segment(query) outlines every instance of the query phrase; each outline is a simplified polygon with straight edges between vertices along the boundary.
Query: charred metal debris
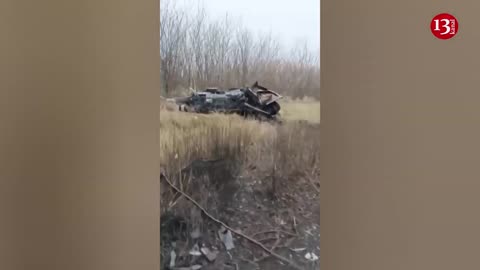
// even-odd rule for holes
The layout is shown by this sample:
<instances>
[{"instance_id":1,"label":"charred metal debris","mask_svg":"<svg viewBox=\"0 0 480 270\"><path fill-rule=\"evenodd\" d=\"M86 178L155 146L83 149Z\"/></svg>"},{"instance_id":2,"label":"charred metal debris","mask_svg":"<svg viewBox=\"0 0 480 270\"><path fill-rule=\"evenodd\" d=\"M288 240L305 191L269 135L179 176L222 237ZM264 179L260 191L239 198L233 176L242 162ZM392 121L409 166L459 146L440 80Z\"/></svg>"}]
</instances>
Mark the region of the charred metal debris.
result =
<instances>
[{"instance_id":1,"label":"charred metal debris","mask_svg":"<svg viewBox=\"0 0 480 270\"><path fill-rule=\"evenodd\" d=\"M276 120L281 107L277 101L283 97L279 94L262 86L255 82L251 87L239 88L231 88L227 90L220 90L217 88L208 88L202 91L195 91L188 97L182 97L170 99L178 105L178 109L185 112L204 113L206 114L214 112L223 113L236 113L245 117L250 117L261 120Z\"/></svg>"}]
</instances>

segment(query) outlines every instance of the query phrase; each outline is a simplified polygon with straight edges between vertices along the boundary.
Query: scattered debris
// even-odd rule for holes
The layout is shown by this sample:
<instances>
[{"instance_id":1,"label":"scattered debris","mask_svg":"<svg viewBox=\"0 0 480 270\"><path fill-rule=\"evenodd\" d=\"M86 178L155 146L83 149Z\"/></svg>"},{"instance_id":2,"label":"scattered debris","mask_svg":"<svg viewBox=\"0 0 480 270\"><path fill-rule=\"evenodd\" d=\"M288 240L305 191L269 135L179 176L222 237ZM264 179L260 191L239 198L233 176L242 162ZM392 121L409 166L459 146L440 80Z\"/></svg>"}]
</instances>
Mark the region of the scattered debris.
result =
<instances>
[{"instance_id":1,"label":"scattered debris","mask_svg":"<svg viewBox=\"0 0 480 270\"><path fill-rule=\"evenodd\" d=\"M206 247L202 247L201 250L202 254L211 262L215 261L219 253L219 251L218 250L212 251L208 248Z\"/></svg>"},{"instance_id":2,"label":"scattered debris","mask_svg":"<svg viewBox=\"0 0 480 270\"><path fill-rule=\"evenodd\" d=\"M190 255L195 256L200 256L203 254L200 251L199 246L198 248L198 244L195 244L192 248L190 252L189 253Z\"/></svg>"},{"instance_id":3,"label":"scattered debris","mask_svg":"<svg viewBox=\"0 0 480 270\"><path fill-rule=\"evenodd\" d=\"M305 254L305 258L310 261L316 261L318 260L318 256L316 256L313 252L309 252Z\"/></svg>"},{"instance_id":4,"label":"scattered debris","mask_svg":"<svg viewBox=\"0 0 480 270\"><path fill-rule=\"evenodd\" d=\"M306 250L306 248L290 248L291 251L296 252L296 253L301 252Z\"/></svg>"},{"instance_id":5,"label":"scattered debris","mask_svg":"<svg viewBox=\"0 0 480 270\"><path fill-rule=\"evenodd\" d=\"M196 206L209 218L213 221L223 226L223 230L219 231L219 233L228 230L225 234L230 233L230 237L232 240L230 231L256 245L272 256L281 261L298 270L304 270L299 266L295 262L284 257L276 253L261 243L254 239L238 231L236 231L231 228L223 222L214 217L208 212L196 201L191 197L184 192L173 184L164 173L160 173L160 180L164 180L171 187L176 191L182 195Z\"/></svg>"},{"instance_id":6,"label":"scattered debris","mask_svg":"<svg viewBox=\"0 0 480 270\"><path fill-rule=\"evenodd\" d=\"M218 232L219 237L220 239L224 244L227 250L230 250L234 248L233 239L231 232L231 231L222 226L222 227Z\"/></svg>"},{"instance_id":7,"label":"scattered debris","mask_svg":"<svg viewBox=\"0 0 480 270\"><path fill-rule=\"evenodd\" d=\"M287 224L284 220L278 217L275 217L275 222L280 225L282 226Z\"/></svg>"},{"instance_id":8,"label":"scattered debris","mask_svg":"<svg viewBox=\"0 0 480 270\"><path fill-rule=\"evenodd\" d=\"M311 229L308 229L304 230L305 233L311 236L315 236L312 234L312 230Z\"/></svg>"},{"instance_id":9,"label":"scattered debris","mask_svg":"<svg viewBox=\"0 0 480 270\"><path fill-rule=\"evenodd\" d=\"M169 267L172 268L176 267L175 266L176 258L176 254L174 250L172 250L170 254L170 263Z\"/></svg>"}]
</instances>

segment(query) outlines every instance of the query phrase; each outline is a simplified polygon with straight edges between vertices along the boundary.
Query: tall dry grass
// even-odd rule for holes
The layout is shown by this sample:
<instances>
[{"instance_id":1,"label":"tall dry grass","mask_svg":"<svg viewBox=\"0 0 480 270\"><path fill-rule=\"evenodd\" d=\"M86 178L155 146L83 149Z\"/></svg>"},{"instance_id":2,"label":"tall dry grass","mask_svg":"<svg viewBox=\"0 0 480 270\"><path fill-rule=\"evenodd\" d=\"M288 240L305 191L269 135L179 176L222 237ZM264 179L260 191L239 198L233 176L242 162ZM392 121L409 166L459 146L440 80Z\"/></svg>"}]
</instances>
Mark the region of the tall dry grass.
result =
<instances>
[{"instance_id":1,"label":"tall dry grass","mask_svg":"<svg viewBox=\"0 0 480 270\"><path fill-rule=\"evenodd\" d=\"M319 124L286 120L283 125L278 125L246 119L236 115L211 114L207 115L181 112L176 107L163 104L160 114L160 166L174 184L188 194L215 216L220 216L222 208L231 200L232 192L227 186L236 185L235 176L241 174L243 180L248 179L261 180L266 190L275 195L296 187L299 181L307 179L310 181L318 179L319 131ZM179 235L184 235L181 239L189 239L188 232L196 228L207 234L208 230L198 208L192 207L191 203L171 190L167 185L163 183L161 193L162 243L171 243ZM180 173L182 169L198 160L223 160L219 163L208 163L202 168L203 172L194 177L189 173ZM162 249L162 259L164 262L170 252L167 244ZM307 120L291 111L292 120ZM293 108L299 105L291 104Z\"/></svg>"},{"instance_id":2,"label":"tall dry grass","mask_svg":"<svg viewBox=\"0 0 480 270\"><path fill-rule=\"evenodd\" d=\"M175 185L189 194L198 202L209 209L214 216L218 214L221 187L233 182L235 172L243 169L248 162L259 157L262 153L259 149L265 149L275 141L276 129L273 125L252 120L246 120L236 115L211 114L207 115L175 111L173 107L163 106L160 115L160 165L161 169ZM198 209L192 207L186 200L182 200L167 185L162 185L161 210L163 229L179 227L175 225L169 225L169 215L188 220L186 227L202 227L202 219L199 215ZM222 160L221 164L209 165L202 169L208 173L196 176L194 180L189 173L183 173L182 170L197 161ZM167 230L164 235L165 241L169 241L168 235L176 234Z\"/></svg>"},{"instance_id":3,"label":"tall dry grass","mask_svg":"<svg viewBox=\"0 0 480 270\"><path fill-rule=\"evenodd\" d=\"M254 152L255 149L262 145L266 145L270 141L274 140L276 134L275 127L267 123L262 123L252 120L246 120L236 115L231 115L211 114L207 115L186 113L173 111L163 110L160 114L160 165L163 170L167 172L174 172L183 168L193 161L198 160L225 159L240 162L244 161L247 155Z\"/></svg>"},{"instance_id":4,"label":"tall dry grass","mask_svg":"<svg viewBox=\"0 0 480 270\"><path fill-rule=\"evenodd\" d=\"M317 167L319 149L318 140L319 136L320 106L319 101L309 100L287 100L282 103L282 117L284 124L279 126L269 123L252 120L247 120L236 115L212 114L205 115L181 112L176 108L163 103L160 115L160 165L163 171L171 174L177 172L195 160L203 160L222 159L236 163L240 166L251 164L256 164L267 170L274 169L285 178L300 171L309 171Z\"/></svg>"}]
</instances>

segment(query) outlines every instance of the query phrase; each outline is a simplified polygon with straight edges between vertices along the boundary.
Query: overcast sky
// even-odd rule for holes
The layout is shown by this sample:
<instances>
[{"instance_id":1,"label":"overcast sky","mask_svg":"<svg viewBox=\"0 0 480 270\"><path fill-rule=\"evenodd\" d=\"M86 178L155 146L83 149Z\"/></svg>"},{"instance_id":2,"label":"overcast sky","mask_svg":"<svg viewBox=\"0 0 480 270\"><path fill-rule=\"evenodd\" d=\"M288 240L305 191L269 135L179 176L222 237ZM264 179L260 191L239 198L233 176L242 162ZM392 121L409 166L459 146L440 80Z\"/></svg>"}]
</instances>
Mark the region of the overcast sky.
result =
<instances>
[{"instance_id":1,"label":"overcast sky","mask_svg":"<svg viewBox=\"0 0 480 270\"><path fill-rule=\"evenodd\" d=\"M271 31L273 35L279 39L285 47L289 48L293 46L298 42L302 42L306 41L312 50L316 50L320 48L320 0L187 0L188 3L203 2L208 14L213 17L224 17L227 12L234 17L238 18L242 18L243 25L254 31Z\"/></svg>"}]
</instances>

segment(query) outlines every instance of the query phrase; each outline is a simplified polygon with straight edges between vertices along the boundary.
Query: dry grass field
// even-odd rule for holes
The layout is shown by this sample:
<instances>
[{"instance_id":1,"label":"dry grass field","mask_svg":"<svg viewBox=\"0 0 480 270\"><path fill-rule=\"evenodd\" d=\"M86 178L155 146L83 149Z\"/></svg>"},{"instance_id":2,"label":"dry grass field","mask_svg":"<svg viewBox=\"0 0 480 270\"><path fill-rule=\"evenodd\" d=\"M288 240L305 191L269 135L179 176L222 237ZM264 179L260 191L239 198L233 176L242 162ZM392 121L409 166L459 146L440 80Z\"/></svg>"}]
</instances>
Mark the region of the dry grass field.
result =
<instances>
[{"instance_id":1,"label":"dry grass field","mask_svg":"<svg viewBox=\"0 0 480 270\"><path fill-rule=\"evenodd\" d=\"M172 181L186 193L190 195L213 214L248 231L281 222L275 226L286 226L281 220L290 219L292 215L297 216L296 227L315 232L319 221L318 205L319 175L319 141L320 103L310 100L286 100L282 102L281 117L284 123L280 125L244 119L236 115L210 114L207 115L181 112L174 106L163 103L160 112L160 168ZM203 233L208 234L206 221L199 213L193 214L195 210L187 200L183 200L166 185L162 185L162 231L164 231L162 242L162 259L167 261L171 246L165 243L173 241L170 237L181 233L172 231L172 228L179 228L178 219L185 220L187 231L200 228ZM184 176L181 171L196 162L203 164L206 178L194 175ZM314 247L318 246L318 239L311 240L307 234L297 239L299 244ZM236 249L238 257L250 256L251 248L240 248ZM277 264L270 265L267 259L260 269L291 269L279 268ZM281 209L303 209L301 213L294 212L283 213ZM248 213L228 215L232 210L243 211L250 209ZM185 246L191 246L187 232L184 237L176 236L186 241ZM218 160L224 162L219 165L200 162ZM256 269L261 263L256 266L245 266L241 269ZM176 223L169 224L170 216L176 219ZM252 226L245 226L244 222L249 219ZM289 197L296 198L293 202Z\"/></svg>"},{"instance_id":2,"label":"dry grass field","mask_svg":"<svg viewBox=\"0 0 480 270\"><path fill-rule=\"evenodd\" d=\"M320 102L315 100L305 99L303 100L292 100L280 101L280 104L282 107L281 113L282 119L289 120L302 120L307 121L313 123L320 123Z\"/></svg>"},{"instance_id":3,"label":"dry grass field","mask_svg":"<svg viewBox=\"0 0 480 270\"><path fill-rule=\"evenodd\" d=\"M246 120L236 115L211 114L205 115L179 112L175 106L170 104L162 104L160 115L160 152L161 168L166 171L177 170L191 162L198 159L207 160L211 159L234 158L238 161L243 160L248 156L250 160L265 159L265 155L275 156L288 155L303 151L303 145L315 143L317 136L305 138L313 134L303 134L320 124L320 102L313 100L287 100L281 103L281 118L285 124L279 127L269 123L252 120ZM281 141L287 144L278 145ZM304 121L308 123L297 123Z\"/></svg>"},{"instance_id":4,"label":"dry grass field","mask_svg":"<svg viewBox=\"0 0 480 270\"><path fill-rule=\"evenodd\" d=\"M173 111L161 111L160 116L160 157L162 169L168 171L177 170L195 160L204 160L228 158L243 158L248 151L250 153L255 149L274 139L275 133L275 128L268 124L261 123L251 120L245 120L236 115L208 114L210 115L195 114Z\"/></svg>"}]
</instances>

